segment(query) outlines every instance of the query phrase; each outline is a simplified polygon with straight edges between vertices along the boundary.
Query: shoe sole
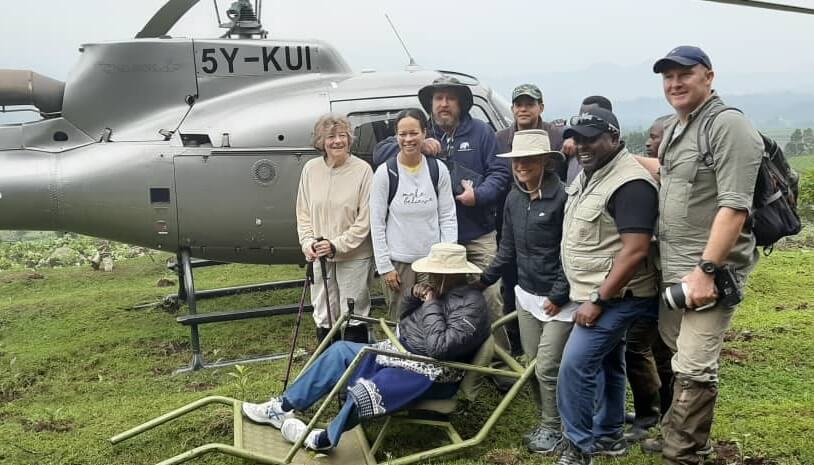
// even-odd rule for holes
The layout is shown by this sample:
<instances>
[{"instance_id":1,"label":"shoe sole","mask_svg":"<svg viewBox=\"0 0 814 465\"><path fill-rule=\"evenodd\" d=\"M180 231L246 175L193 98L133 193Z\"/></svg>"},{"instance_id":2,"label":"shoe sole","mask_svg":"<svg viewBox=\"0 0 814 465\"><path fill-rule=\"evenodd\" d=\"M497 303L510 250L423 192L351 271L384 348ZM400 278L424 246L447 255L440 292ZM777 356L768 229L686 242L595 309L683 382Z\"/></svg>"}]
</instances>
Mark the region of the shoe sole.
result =
<instances>
[{"instance_id":1,"label":"shoe sole","mask_svg":"<svg viewBox=\"0 0 814 465\"><path fill-rule=\"evenodd\" d=\"M279 430L282 426L282 424L288 417L284 417L280 420L276 421L265 416L261 417L255 416L253 412L246 410L246 404L243 404L241 408L243 415L255 423L262 424L266 424L271 426Z\"/></svg>"}]
</instances>

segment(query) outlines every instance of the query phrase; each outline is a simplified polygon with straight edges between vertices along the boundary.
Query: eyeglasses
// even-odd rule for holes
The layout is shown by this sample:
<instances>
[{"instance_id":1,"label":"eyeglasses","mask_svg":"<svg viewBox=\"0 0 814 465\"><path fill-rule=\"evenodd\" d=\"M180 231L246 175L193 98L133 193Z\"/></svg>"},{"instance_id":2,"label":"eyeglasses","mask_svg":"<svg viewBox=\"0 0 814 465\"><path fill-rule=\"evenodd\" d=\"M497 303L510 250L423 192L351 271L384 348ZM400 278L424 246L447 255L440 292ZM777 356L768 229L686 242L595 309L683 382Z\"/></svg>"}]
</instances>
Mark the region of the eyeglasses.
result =
<instances>
[{"instance_id":1,"label":"eyeglasses","mask_svg":"<svg viewBox=\"0 0 814 465\"><path fill-rule=\"evenodd\" d=\"M580 115L571 117L569 121L569 126L589 126L601 129L616 134L620 134L620 130L614 125L597 116L586 113Z\"/></svg>"}]
</instances>

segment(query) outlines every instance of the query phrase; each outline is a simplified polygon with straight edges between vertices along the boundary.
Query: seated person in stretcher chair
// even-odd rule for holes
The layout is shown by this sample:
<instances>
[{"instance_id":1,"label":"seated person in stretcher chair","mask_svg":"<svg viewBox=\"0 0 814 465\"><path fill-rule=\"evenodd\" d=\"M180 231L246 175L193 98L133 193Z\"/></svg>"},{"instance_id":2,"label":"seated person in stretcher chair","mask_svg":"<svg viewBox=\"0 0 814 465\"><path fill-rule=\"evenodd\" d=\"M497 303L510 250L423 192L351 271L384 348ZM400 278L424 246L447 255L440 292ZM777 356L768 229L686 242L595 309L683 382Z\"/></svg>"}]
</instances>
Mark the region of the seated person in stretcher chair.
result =
<instances>
[{"instance_id":1,"label":"seated person in stretcher chair","mask_svg":"<svg viewBox=\"0 0 814 465\"><path fill-rule=\"evenodd\" d=\"M469 362L490 334L490 322L485 300L480 291L467 286L466 274L481 273L479 268L466 260L466 249L458 244L440 243L432 246L430 255L413 263L413 271L431 274L429 283L415 285L404 297L397 333L401 344L410 353L446 361ZM346 402L326 430L313 429L304 440L304 447L321 452L336 447L343 432L353 428L360 420L393 413L420 399L443 399L453 397L464 374L461 370L376 354L368 354L349 379ZM307 428L304 422L296 418L294 412L306 410L331 391L356 356L366 345L352 342L340 342L332 345L281 395L261 404L243 403L243 414L254 422L268 424L280 429L283 437L293 443L299 440ZM377 348L397 352L397 347L390 340L376 344Z\"/></svg>"}]
</instances>

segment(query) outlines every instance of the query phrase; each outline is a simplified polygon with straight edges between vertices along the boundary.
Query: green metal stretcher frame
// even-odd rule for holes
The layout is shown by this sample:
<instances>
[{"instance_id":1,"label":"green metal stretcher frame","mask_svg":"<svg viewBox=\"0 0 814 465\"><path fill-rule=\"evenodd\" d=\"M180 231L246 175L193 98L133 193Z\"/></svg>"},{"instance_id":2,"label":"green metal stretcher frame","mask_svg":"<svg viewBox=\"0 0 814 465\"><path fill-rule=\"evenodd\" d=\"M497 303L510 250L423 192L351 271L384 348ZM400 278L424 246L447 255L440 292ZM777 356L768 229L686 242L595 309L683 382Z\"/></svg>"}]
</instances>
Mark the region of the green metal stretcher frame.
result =
<instances>
[{"instance_id":1,"label":"green metal stretcher frame","mask_svg":"<svg viewBox=\"0 0 814 465\"><path fill-rule=\"evenodd\" d=\"M212 452L217 452L265 464L291 465L297 453L303 448L304 439L311 430L320 424L319 420L325 413L330 403L345 387L354 371L367 354L377 354L438 365L486 375L497 375L515 379L513 384L475 436L464 440L448 419L438 420L404 417L397 412L387 418L371 447L365 434L357 434L367 465L405 465L456 452L476 445L482 442L534 372L536 364L534 360L525 368L501 348L495 345L494 352L511 370L507 370L456 362L440 361L406 352L391 329L396 324L382 318L378 319L350 314L345 314L340 317L299 373L302 374L329 345L329 341L351 320L378 324L389 340L393 342L400 352L385 351L371 346L364 347L353 360L340 379L321 404L307 426L306 431L298 441L290 447L284 457L263 454L237 446L243 443L243 426L242 401L224 396L212 396L201 399L110 438L110 442L115 445L177 418L211 404L223 404L232 406L234 418L234 445L211 443L191 449L161 462L156 465L176 465ZM388 457L384 462L378 462L375 458L393 422L431 426L445 430L452 443L397 458ZM492 325L492 332L518 317L514 312L501 318ZM327 464L333 463L328 453L323 462Z\"/></svg>"}]
</instances>

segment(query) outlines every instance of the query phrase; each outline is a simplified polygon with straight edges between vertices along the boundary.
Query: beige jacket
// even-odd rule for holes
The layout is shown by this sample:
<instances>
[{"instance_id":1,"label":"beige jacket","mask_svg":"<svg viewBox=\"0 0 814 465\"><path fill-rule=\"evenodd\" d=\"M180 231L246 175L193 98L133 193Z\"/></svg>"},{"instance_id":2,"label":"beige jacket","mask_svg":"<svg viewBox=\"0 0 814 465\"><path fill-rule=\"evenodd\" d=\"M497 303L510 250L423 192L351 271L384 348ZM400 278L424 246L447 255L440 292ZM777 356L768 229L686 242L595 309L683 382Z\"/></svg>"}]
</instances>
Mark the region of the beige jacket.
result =
<instances>
[{"instance_id":1,"label":"beige jacket","mask_svg":"<svg viewBox=\"0 0 814 465\"><path fill-rule=\"evenodd\" d=\"M341 261L369 258L373 253L370 236L369 200L373 177L372 169L367 163L352 154L345 163L335 168L329 168L321 156L308 161L303 168L299 185L296 208L298 237L303 251L309 249L316 238L321 237L329 240L336 247L336 253L332 260Z\"/></svg>"}]
</instances>

